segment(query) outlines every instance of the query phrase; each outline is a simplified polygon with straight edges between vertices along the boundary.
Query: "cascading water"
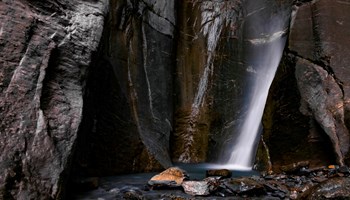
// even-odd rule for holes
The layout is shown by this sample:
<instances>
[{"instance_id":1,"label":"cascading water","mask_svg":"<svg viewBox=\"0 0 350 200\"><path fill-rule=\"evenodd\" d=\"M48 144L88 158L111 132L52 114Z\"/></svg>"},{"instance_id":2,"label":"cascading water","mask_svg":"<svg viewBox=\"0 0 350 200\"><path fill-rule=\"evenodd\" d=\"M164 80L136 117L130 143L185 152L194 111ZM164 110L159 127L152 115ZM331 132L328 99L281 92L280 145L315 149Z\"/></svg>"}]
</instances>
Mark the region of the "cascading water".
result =
<instances>
[{"instance_id":1,"label":"cascading water","mask_svg":"<svg viewBox=\"0 0 350 200\"><path fill-rule=\"evenodd\" d=\"M227 160L226 168L238 170L251 170L253 163L256 151L257 142L261 128L261 121L270 86L272 82L283 52L286 40L285 36L289 22L289 16L288 12L284 10L277 12L273 10L273 6L267 4L275 1L262 0L258 1L247 1L246 7L247 13L244 20L245 50L244 63L246 70L250 75L248 80L249 85L246 104L248 105L244 121L240 129L238 136L228 151L232 152Z\"/></svg>"}]
</instances>

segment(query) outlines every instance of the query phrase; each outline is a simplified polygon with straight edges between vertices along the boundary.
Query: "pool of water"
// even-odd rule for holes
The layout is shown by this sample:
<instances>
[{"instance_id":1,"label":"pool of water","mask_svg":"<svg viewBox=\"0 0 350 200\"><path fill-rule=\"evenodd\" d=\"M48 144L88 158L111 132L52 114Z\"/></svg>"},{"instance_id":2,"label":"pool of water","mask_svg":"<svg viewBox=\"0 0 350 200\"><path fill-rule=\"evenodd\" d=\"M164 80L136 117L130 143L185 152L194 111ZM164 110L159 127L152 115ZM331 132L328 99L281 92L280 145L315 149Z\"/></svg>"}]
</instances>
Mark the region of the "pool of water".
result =
<instances>
[{"instance_id":1,"label":"pool of water","mask_svg":"<svg viewBox=\"0 0 350 200\"><path fill-rule=\"evenodd\" d=\"M149 190L147 187L147 182L155 175L160 172L155 172L153 173L142 173L122 175L105 177L99 177L99 186L97 189L89 191L74 191L70 195L70 199L79 200L99 199L103 200L116 199L116 195L126 190L132 190L138 193L142 193L148 199L158 199L162 196L167 195L171 195L180 197L185 198L191 198L191 196L186 194L180 189L172 190ZM207 163L195 164L191 164L175 163L174 165L186 171L189 176L190 180L203 180L206 176L206 170L213 169L225 169L225 166L223 166ZM232 177L242 177L246 176L259 175L258 171L248 170L232 170ZM204 197L200 199L213 199L213 197ZM220 199L219 197L214 199Z\"/></svg>"},{"instance_id":2,"label":"pool of water","mask_svg":"<svg viewBox=\"0 0 350 200\"><path fill-rule=\"evenodd\" d=\"M202 179L206 177L206 172L207 170L216 169L227 169L231 171L233 177L251 176L254 175L260 175L259 172L255 171L250 168L240 168L236 166L228 165L221 165L209 163L190 164L180 163L175 163L174 165L186 171L188 174L191 180L195 180Z\"/></svg>"}]
</instances>

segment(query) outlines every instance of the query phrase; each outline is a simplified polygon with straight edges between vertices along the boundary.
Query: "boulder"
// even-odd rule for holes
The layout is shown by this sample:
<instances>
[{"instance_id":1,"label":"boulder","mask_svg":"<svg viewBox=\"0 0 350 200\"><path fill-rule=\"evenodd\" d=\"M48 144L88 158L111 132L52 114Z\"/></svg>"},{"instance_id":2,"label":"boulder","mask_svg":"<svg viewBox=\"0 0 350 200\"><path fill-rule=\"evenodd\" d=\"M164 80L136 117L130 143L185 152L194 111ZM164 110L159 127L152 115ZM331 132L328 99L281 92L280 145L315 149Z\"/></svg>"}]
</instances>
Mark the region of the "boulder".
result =
<instances>
[{"instance_id":1,"label":"boulder","mask_svg":"<svg viewBox=\"0 0 350 200\"><path fill-rule=\"evenodd\" d=\"M232 176L232 172L230 170L226 169L214 169L212 170L208 170L206 171L206 175L207 177L214 176L219 176L223 178L230 178Z\"/></svg>"},{"instance_id":2,"label":"boulder","mask_svg":"<svg viewBox=\"0 0 350 200\"><path fill-rule=\"evenodd\" d=\"M184 188L185 193L196 196L205 196L210 194L210 192L209 185L207 181L186 181L182 183L182 187Z\"/></svg>"},{"instance_id":3,"label":"boulder","mask_svg":"<svg viewBox=\"0 0 350 200\"><path fill-rule=\"evenodd\" d=\"M219 184L220 184L218 179L214 177L210 177L206 178L201 181L184 181L182 184L183 190L184 188L185 193L195 196L206 196L214 192L218 188Z\"/></svg>"},{"instance_id":4,"label":"boulder","mask_svg":"<svg viewBox=\"0 0 350 200\"><path fill-rule=\"evenodd\" d=\"M235 193L240 195L257 196L261 195L266 194L266 191L263 184L258 181L248 178L240 178L236 179L232 179L224 184L231 189L231 191Z\"/></svg>"},{"instance_id":5,"label":"boulder","mask_svg":"<svg viewBox=\"0 0 350 200\"><path fill-rule=\"evenodd\" d=\"M188 177L187 172L177 167L171 167L160 173L152 177L148 182L148 184L151 186L162 187L176 187L181 186L184 180L188 179Z\"/></svg>"},{"instance_id":6,"label":"boulder","mask_svg":"<svg viewBox=\"0 0 350 200\"><path fill-rule=\"evenodd\" d=\"M325 181L311 188L302 195L300 199L316 200L329 199L349 199L350 195L350 178L346 177L339 177L335 178L332 178Z\"/></svg>"}]
</instances>

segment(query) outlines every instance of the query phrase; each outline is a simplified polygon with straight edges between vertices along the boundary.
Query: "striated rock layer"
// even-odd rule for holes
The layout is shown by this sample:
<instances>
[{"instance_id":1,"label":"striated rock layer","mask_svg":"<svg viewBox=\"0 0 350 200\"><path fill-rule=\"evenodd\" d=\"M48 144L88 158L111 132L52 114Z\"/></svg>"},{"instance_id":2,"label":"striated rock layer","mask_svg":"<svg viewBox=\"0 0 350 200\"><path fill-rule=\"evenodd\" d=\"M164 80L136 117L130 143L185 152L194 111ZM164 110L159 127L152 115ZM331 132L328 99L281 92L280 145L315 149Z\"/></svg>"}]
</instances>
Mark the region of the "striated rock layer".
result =
<instances>
[{"instance_id":1,"label":"striated rock layer","mask_svg":"<svg viewBox=\"0 0 350 200\"><path fill-rule=\"evenodd\" d=\"M103 0L90 2L86 1L24 1L2 0L0 4L0 141L0 199L56 199L63 195L62 183L65 183L67 177L66 173L82 116L84 82L87 68L90 63L93 52L97 50L104 24L104 20L108 7L108 1Z\"/></svg>"}]
</instances>

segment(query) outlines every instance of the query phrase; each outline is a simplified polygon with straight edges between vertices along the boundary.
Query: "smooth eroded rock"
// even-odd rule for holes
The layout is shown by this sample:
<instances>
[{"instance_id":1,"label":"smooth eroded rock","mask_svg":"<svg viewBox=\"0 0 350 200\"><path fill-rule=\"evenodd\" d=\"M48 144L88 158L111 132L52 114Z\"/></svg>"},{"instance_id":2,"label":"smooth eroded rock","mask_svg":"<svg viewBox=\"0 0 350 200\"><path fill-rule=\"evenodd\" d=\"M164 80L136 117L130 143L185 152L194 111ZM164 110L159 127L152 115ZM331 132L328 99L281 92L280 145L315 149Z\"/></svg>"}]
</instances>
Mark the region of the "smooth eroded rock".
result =
<instances>
[{"instance_id":1,"label":"smooth eroded rock","mask_svg":"<svg viewBox=\"0 0 350 200\"><path fill-rule=\"evenodd\" d=\"M164 185L165 183L165 186L180 186L185 179L189 179L188 178L187 172L177 167L172 167L170 168L169 168L159 174L154 176L149 180L148 184L152 186L153 185Z\"/></svg>"}]
</instances>

